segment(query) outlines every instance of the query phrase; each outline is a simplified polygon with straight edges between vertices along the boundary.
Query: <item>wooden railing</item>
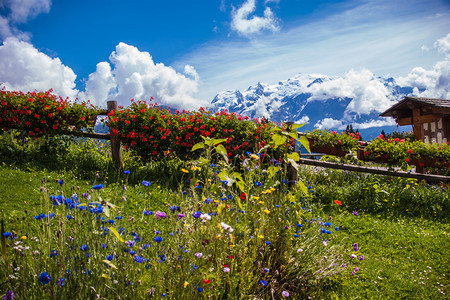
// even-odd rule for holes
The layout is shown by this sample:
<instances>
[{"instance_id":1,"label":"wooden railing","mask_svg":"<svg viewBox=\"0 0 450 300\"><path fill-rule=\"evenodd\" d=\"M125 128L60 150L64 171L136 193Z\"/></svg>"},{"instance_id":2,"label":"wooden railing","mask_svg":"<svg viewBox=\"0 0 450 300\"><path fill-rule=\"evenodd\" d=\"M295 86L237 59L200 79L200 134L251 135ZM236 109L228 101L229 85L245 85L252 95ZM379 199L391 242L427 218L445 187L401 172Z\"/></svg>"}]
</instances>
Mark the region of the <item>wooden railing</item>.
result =
<instances>
[{"instance_id":1,"label":"wooden railing","mask_svg":"<svg viewBox=\"0 0 450 300\"><path fill-rule=\"evenodd\" d=\"M388 176L401 177L414 178L419 180L423 180L437 182L450 182L450 176L446 176L429 174L425 174L392 170L389 170L385 168L375 168L363 166L359 166L333 162L321 161L314 159L300 158L299 162L300 164L316 166L320 167L338 169L350 171L375 174ZM117 168L122 168L123 165L119 139L112 138L111 134L93 133L83 132L81 133L74 133L74 135L84 137L108 140L110 140L112 156L113 161ZM117 101L107 101L107 109L98 114L107 116L109 112L117 109ZM294 181L297 176L296 172L290 170L289 178ZM302 156L317 156L314 154L302 154L298 153ZM305 133L299 133L299 135L303 135Z\"/></svg>"}]
</instances>

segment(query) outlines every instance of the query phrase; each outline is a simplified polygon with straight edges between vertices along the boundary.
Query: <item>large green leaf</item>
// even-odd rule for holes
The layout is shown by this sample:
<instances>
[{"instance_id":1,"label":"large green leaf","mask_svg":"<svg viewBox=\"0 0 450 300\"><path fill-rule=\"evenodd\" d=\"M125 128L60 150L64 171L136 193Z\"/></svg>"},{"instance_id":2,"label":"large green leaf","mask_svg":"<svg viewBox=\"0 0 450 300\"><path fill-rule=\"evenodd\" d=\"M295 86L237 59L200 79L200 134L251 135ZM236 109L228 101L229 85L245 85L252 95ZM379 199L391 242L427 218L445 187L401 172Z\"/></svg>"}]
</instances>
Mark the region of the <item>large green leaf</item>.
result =
<instances>
[{"instance_id":1,"label":"large green leaf","mask_svg":"<svg viewBox=\"0 0 450 300\"><path fill-rule=\"evenodd\" d=\"M196 144L192 147L191 151L194 151L198 149L202 149L204 148L204 144L201 142Z\"/></svg>"},{"instance_id":2,"label":"large green leaf","mask_svg":"<svg viewBox=\"0 0 450 300\"><path fill-rule=\"evenodd\" d=\"M285 143L287 138L285 136L278 134L274 134L272 137L272 141L274 142L275 146L279 146L284 144Z\"/></svg>"},{"instance_id":3,"label":"large green leaf","mask_svg":"<svg viewBox=\"0 0 450 300\"><path fill-rule=\"evenodd\" d=\"M305 149L310 153L311 153L309 142L306 136L300 136L298 140Z\"/></svg>"},{"instance_id":4,"label":"large green leaf","mask_svg":"<svg viewBox=\"0 0 450 300\"><path fill-rule=\"evenodd\" d=\"M296 131L291 131L291 133L290 131L288 135L292 138L297 139L298 139L298 132Z\"/></svg>"},{"instance_id":5,"label":"large green leaf","mask_svg":"<svg viewBox=\"0 0 450 300\"><path fill-rule=\"evenodd\" d=\"M301 191L306 195L308 194L308 189L305 184L301 181L299 181L301 180L297 181L297 183Z\"/></svg>"},{"instance_id":6,"label":"large green leaf","mask_svg":"<svg viewBox=\"0 0 450 300\"><path fill-rule=\"evenodd\" d=\"M218 188L217 184L213 184L210 188L210 192L217 197L221 195L221 191L219 187Z\"/></svg>"},{"instance_id":7,"label":"large green leaf","mask_svg":"<svg viewBox=\"0 0 450 300\"><path fill-rule=\"evenodd\" d=\"M222 144L218 144L215 148L216 152L222 155L222 156L227 163L228 161L228 157L226 149Z\"/></svg>"},{"instance_id":8,"label":"large green leaf","mask_svg":"<svg viewBox=\"0 0 450 300\"><path fill-rule=\"evenodd\" d=\"M244 191L245 187L245 183L242 181L237 181L236 184L241 192Z\"/></svg>"},{"instance_id":9,"label":"large green leaf","mask_svg":"<svg viewBox=\"0 0 450 300\"><path fill-rule=\"evenodd\" d=\"M292 130L294 130L301 127L305 125L307 123L304 123L300 124L292 124L291 129Z\"/></svg>"},{"instance_id":10,"label":"large green leaf","mask_svg":"<svg viewBox=\"0 0 450 300\"><path fill-rule=\"evenodd\" d=\"M288 153L287 157L292 159L296 162L298 162L300 158L299 154L297 152L293 152L289 154Z\"/></svg>"},{"instance_id":11,"label":"large green leaf","mask_svg":"<svg viewBox=\"0 0 450 300\"><path fill-rule=\"evenodd\" d=\"M214 139L204 138L204 143L209 146L215 146L219 144L223 143L227 141L227 139Z\"/></svg>"},{"instance_id":12,"label":"large green leaf","mask_svg":"<svg viewBox=\"0 0 450 300\"><path fill-rule=\"evenodd\" d=\"M269 178L270 178L274 177L276 173L279 169L279 168L274 166L270 166L267 170L268 174L269 174Z\"/></svg>"}]
</instances>

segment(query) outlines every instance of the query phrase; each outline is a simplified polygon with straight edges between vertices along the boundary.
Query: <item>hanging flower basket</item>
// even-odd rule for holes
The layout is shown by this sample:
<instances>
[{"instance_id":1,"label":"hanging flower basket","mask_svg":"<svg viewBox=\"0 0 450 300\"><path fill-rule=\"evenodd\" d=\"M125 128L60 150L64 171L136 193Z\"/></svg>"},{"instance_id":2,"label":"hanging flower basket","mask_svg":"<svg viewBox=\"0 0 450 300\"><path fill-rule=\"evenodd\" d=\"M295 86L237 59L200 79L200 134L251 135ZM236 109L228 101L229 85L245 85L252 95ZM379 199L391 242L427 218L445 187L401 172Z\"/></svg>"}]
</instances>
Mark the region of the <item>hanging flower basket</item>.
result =
<instances>
[{"instance_id":1,"label":"hanging flower basket","mask_svg":"<svg viewBox=\"0 0 450 300\"><path fill-rule=\"evenodd\" d=\"M337 156L344 157L347 153L347 152L339 148L339 147L323 145L319 146L314 145L316 144L316 140L312 139L313 138L308 138L309 143L311 152L315 152L320 153Z\"/></svg>"}]
</instances>

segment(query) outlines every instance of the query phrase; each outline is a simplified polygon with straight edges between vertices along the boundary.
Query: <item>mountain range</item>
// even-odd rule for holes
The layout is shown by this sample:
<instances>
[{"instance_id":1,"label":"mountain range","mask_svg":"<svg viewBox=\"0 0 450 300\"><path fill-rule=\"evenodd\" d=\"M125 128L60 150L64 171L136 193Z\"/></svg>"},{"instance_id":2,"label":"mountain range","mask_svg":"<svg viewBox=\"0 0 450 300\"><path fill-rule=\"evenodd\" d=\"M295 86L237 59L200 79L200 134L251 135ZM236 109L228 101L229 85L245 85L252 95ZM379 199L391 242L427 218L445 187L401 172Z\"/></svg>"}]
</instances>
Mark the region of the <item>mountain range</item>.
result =
<instances>
[{"instance_id":1,"label":"mountain range","mask_svg":"<svg viewBox=\"0 0 450 300\"><path fill-rule=\"evenodd\" d=\"M397 127L395 121L391 118L378 117L380 113L384 111L405 97L422 91L398 84L394 78L386 78L376 77L369 73L363 71L359 73L356 72L345 77L329 77L317 74L300 74L276 84L266 84L260 82L244 91L236 90L229 90L218 93L211 102L209 109L216 111L228 109L228 111L254 118L265 118L275 122L292 122L305 124L299 131L311 131L317 128L341 131L351 124L354 130L358 129L364 139L369 140L379 135L383 129L386 133L397 131L411 131L411 126Z\"/></svg>"}]
</instances>

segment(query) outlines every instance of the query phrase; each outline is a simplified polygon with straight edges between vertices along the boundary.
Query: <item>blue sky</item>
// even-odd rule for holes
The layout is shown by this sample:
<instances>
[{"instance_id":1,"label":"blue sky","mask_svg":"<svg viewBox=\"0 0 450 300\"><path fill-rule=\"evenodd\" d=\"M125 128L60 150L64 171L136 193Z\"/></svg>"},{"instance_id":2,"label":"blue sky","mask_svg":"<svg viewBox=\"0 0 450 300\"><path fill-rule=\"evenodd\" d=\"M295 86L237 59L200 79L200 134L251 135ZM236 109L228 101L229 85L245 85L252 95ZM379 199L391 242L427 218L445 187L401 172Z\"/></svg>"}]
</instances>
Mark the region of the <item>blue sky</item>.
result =
<instances>
[{"instance_id":1,"label":"blue sky","mask_svg":"<svg viewBox=\"0 0 450 300\"><path fill-rule=\"evenodd\" d=\"M55 93L72 98L90 99L96 104L103 106L106 100L117 99L124 105L128 105L131 98L148 99L153 96L160 102L191 109L208 104L218 92L230 89L244 89L258 82L275 83L301 73L318 73L331 76L344 76L353 70L369 70L373 76L394 76L410 83L430 85L437 78L450 79L449 57L450 45L450 2L446 0L383 0L361 1L273 0L215 0L197 1L161 0L80 0L76 1L54 0L0 0L0 80L8 89L33 90L54 89ZM449 88L444 89L440 97L450 95Z\"/></svg>"}]
</instances>

